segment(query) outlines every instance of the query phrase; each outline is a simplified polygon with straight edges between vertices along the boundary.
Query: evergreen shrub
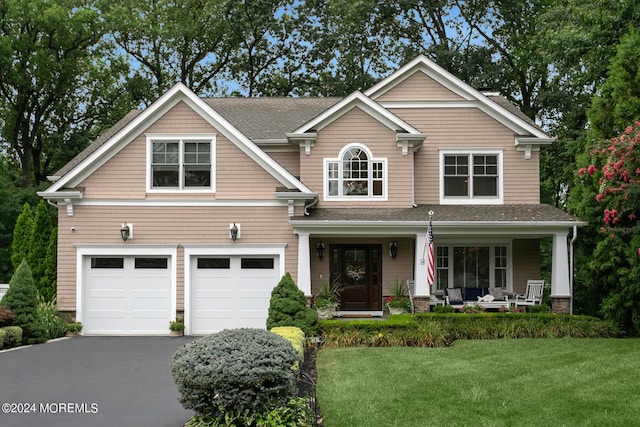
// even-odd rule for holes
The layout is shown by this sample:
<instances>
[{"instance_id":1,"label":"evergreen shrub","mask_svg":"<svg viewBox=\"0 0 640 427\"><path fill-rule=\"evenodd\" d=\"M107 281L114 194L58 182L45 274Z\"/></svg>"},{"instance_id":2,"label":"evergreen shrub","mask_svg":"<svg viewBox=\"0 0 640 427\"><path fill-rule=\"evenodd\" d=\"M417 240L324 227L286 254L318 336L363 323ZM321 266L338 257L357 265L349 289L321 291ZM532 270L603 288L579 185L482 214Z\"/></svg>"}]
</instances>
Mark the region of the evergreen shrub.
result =
<instances>
[{"instance_id":1,"label":"evergreen shrub","mask_svg":"<svg viewBox=\"0 0 640 427\"><path fill-rule=\"evenodd\" d=\"M16 347L22 345L23 330L18 326L9 326L1 329L5 332L4 342L4 346L8 348Z\"/></svg>"},{"instance_id":2,"label":"evergreen shrub","mask_svg":"<svg viewBox=\"0 0 640 427\"><path fill-rule=\"evenodd\" d=\"M25 343L30 344L45 342L47 339L47 331L37 319L37 290L27 261L23 260L19 266L11 279L9 288L0 303L10 309L16 317L15 321L15 325L20 326L23 332L23 339Z\"/></svg>"},{"instance_id":3,"label":"evergreen shrub","mask_svg":"<svg viewBox=\"0 0 640 427\"><path fill-rule=\"evenodd\" d=\"M210 415L214 417L238 411L254 411L266 405L275 407L284 405L295 391L292 387L293 372L291 368L299 357L287 339L262 329L241 328L226 330L199 338L178 348L172 358L170 370L180 395L179 400L184 407L201 415Z\"/></svg>"},{"instance_id":4,"label":"evergreen shrub","mask_svg":"<svg viewBox=\"0 0 640 427\"><path fill-rule=\"evenodd\" d=\"M6 332L1 328L0 329L0 349L4 348L4 345L6 336Z\"/></svg>"},{"instance_id":5,"label":"evergreen shrub","mask_svg":"<svg viewBox=\"0 0 640 427\"><path fill-rule=\"evenodd\" d=\"M300 328L296 327L287 327L284 326L280 327L275 327L271 329L271 332L277 335L281 336L289 341L295 350L299 357L299 363L296 363L294 367L297 370L300 364L304 362L305 338L305 334Z\"/></svg>"},{"instance_id":6,"label":"evergreen shrub","mask_svg":"<svg viewBox=\"0 0 640 427\"><path fill-rule=\"evenodd\" d=\"M315 310L307 307L307 299L303 292L299 290L289 273L286 273L272 291L270 301L266 326L268 330L279 326L294 326L299 328L308 336L315 336L318 331L318 316Z\"/></svg>"}]
</instances>

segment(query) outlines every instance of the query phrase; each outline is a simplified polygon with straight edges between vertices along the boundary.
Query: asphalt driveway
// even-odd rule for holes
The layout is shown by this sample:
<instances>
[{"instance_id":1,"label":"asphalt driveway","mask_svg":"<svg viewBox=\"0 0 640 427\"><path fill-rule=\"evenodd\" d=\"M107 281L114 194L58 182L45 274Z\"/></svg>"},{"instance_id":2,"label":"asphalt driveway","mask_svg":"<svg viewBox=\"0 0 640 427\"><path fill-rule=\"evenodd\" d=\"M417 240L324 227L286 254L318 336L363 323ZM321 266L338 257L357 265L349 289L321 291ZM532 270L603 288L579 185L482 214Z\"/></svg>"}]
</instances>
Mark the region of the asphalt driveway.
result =
<instances>
[{"instance_id":1,"label":"asphalt driveway","mask_svg":"<svg viewBox=\"0 0 640 427\"><path fill-rule=\"evenodd\" d=\"M111 427L115 426L158 427L181 427L194 413L185 410L177 400L178 394L169 370L170 358L179 346L190 341L193 337L75 337L0 353L0 426L6 427L53 426L68 427L80 426Z\"/></svg>"}]
</instances>

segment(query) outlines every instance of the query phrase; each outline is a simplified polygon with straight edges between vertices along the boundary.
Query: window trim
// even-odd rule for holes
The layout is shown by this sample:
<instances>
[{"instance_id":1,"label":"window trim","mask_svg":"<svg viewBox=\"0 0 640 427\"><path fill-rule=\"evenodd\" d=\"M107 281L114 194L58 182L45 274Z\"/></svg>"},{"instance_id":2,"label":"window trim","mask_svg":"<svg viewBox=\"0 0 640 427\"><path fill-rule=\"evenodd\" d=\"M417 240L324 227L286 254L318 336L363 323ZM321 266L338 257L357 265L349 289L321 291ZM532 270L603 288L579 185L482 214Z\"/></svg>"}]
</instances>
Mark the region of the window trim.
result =
<instances>
[{"instance_id":1,"label":"window trim","mask_svg":"<svg viewBox=\"0 0 640 427\"><path fill-rule=\"evenodd\" d=\"M359 143L350 143L343 147L336 158L324 158L323 165L323 201L353 201L357 202L362 201L366 202L377 201L388 201L388 162L386 157L375 157L366 145ZM368 162L368 187L370 191L368 196L347 196L343 195L343 169L342 164L343 158L346 152L354 148L363 150L367 156ZM338 183L339 194L336 196L329 195L329 178L328 173L329 163L338 163ZM372 183L373 179L373 163L382 163L382 195L376 196L371 194L373 187Z\"/></svg>"},{"instance_id":2,"label":"window trim","mask_svg":"<svg viewBox=\"0 0 640 427\"><path fill-rule=\"evenodd\" d=\"M448 265L446 269L448 270L448 288L460 287L455 282L455 273L453 270L455 266L454 259L454 247L488 247L490 252L489 254L490 260L490 286L495 285L496 255L495 247L506 247L506 288L502 288L506 292L513 292L513 247L512 240L496 240L486 241L480 240L464 241L452 240L440 243L436 245L434 253L438 254L438 248L444 247L448 247ZM443 290L437 288L437 276L433 287L433 293L443 295ZM436 275L439 270L436 266Z\"/></svg>"},{"instance_id":3,"label":"window trim","mask_svg":"<svg viewBox=\"0 0 640 427\"><path fill-rule=\"evenodd\" d=\"M504 179L503 160L503 149L498 148L490 149L471 149L465 148L463 149L448 149L439 151L439 188L440 204L447 205L460 205L469 204L473 205L486 204L503 204L504 187L503 186ZM445 178L444 174L445 168L445 156L452 155L466 155L469 157L469 168L470 176L472 177L472 170L473 166L472 155L497 155L497 161L498 177L497 182L497 196L471 196L473 187L472 180L468 183L470 196L445 196Z\"/></svg>"},{"instance_id":4,"label":"window trim","mask_svg":"<svg viewBox=\"0 0 640 427\"><path fill-rule=\"evenodd\" d=\"M146 189L147 193L205 193L210 194L216 191L216 134L154 134L145 134L146 138ZM179 183L182 179L181 177L184 172L184 146L185 142L195 141L202 142L209 141L211 150L210 157L210 187L206 188L200 187L184 187L184 182L182 188L164 187L153 187L152 165L153 163L153 143L156 142L170 141L173 140L179 140Z\"/></svg>"}]
</instances>

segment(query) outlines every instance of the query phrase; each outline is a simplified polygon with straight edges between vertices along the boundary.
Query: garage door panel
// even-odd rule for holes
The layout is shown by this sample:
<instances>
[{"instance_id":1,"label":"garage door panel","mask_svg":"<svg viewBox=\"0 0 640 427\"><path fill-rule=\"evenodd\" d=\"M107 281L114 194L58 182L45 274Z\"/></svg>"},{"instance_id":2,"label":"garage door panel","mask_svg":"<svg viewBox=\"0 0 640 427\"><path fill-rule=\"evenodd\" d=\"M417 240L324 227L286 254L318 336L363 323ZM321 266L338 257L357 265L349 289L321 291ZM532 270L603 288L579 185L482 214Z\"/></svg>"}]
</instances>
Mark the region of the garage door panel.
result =
<instances>
[{"instance_id":1,"label":"garage door panel","mask_svg":"<svg viewBox=\"0 0 640 427\"><path fill-rule=\"evenodd\" d=\"M280 278L277 266L277 256L262 257L240 256L229 257L193 257L190 264L191 270L190 315L190 333L195 334L207 334L230 328L250 327L265 328L271 291Z\"/></svg>"},{"instance_id":2,"label":"garage door panel","mask_svg":"<svg viewBox=\"0 0 640 427\"><path fill-rule=\"evenodd\" d=\"M144 334L163 335L167 333L169 321L171 317L171 273L167 257L162 258L144 259L139 264L135 257L125 257L109 258L87 257L84 261L85 273L84 277L83 314L84 332L90 334ZM157 265L160 259L160 265L167 268L149 268ZM119 268L107 268L115 265ZM135 268L141 264L144 268Z\"/></svg>"}]
</instances>

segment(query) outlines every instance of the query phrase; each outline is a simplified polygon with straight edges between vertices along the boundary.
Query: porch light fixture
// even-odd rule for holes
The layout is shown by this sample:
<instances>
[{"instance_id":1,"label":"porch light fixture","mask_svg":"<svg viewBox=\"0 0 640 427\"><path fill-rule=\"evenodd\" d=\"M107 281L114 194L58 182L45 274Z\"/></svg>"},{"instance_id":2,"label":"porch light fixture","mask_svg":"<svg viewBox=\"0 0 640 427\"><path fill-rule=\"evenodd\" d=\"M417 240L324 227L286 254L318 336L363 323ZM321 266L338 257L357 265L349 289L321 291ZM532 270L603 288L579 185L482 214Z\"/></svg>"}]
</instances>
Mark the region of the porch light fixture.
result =
<instances>
[{"instance_id":1,"label":"porch light fixture","mask_svg":"<svg viewBox=\"0 0 640 427\"><path fill-rule=\"evenodd\" d=\"M121 236L124 242L125 241L126 242L130 237L130 229L129 225L125 222L122 224L121 231Z\"/></svg>"},{"instance_id":2,"label":"porch light fixture","mask_svg":"<svg viewBox=\"0 0 640 427\"><path fill-rule=\"evenodd\" d=\"M239 236L239 229L238 225L235 224L237 223L234 223L230 225L230 238L235 242Z\"/></svg>"},{"instance_id":3,"label":"porch light fixture","mask_svg":"<svg viewBox=\"0 0 640 427\"><path fill-rule=\"evenodd\" d=\"M394 259L395 259L397 255L398 251L398 246L395 240L390 244L389 249L389 253L393 260Z\"/></svg>"},{"instance_id":4,"label":"porch light fixture","mask_svg":"<svg viewBox=\"0 0 640 427\"><path fill-rule=\"evenodd\" d=\"M325 247L323 242L319 242L316 247L317 251L318 258L321 260L323 259Z\"/></svg>"}]
</instances>

